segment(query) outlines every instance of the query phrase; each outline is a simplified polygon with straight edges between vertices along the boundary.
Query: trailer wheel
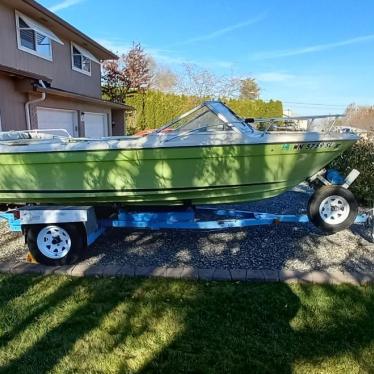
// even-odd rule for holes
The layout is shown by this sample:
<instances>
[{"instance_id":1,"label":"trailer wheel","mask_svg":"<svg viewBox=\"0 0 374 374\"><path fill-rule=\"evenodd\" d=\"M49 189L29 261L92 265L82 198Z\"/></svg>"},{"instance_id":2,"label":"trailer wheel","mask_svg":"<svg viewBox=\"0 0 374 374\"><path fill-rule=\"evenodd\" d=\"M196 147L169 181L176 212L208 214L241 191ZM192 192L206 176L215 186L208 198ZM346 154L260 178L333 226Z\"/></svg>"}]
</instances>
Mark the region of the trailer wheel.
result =
<instances>
[{"instance_id":1,"label":"trailer wheel","mask_svg":"<svg viewBox=\"0 0 374 374\"><path fill-rule=\"evenodd\" d=\"M358 205L352 192L340 186L332 186L324 186L315 191L308 203L308 215L311 222L316 226L328 233L334 233L345 229L349 227L353 224L358 213Z\"/></svg>"},{"instance_id":2,"label":"trailer wheel","mask_svg":"<svg viewBox=\"0 0 374 374\"><path fill-rule=\"evenodd\" d=\"M58 266L71 264L77 261L81 257L86 246L85 243L83 233L79 224L65 223L67 224L31 225L27 231L26 239L29 250L36 261L42 264Z\"/></svg>"}]
</instances>

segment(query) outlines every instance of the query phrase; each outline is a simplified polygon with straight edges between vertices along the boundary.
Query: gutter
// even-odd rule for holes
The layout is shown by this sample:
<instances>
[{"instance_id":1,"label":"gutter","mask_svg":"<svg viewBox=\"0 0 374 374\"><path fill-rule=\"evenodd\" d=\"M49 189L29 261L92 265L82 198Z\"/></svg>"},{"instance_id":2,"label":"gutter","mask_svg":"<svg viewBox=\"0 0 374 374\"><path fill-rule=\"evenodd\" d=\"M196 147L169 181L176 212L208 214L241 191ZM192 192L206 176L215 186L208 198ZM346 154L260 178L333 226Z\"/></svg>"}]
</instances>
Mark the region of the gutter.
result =
<instances>
[{"instance_id":1,"label":"gutter","mask_svg":"<svg viewBox=\"0 0 374 374\"><path fill-rule=\"evenodd\" d=\"M30 109L30 105L38 103L44 101L46 98L46 93L45 91L41 93L41 97L27 102L25 104L25 110L26 118L27 130L31 130L31 120ZM46 88L45 84L44 84L43 80L39 80L39 84L44 88Z\"/></svg>"},{"instance_id":2,"label":"gutter","mask_svg":"<svg viewBox=\"0 0 374 374\"><path fill-rule=\"evenodd\" d=\"M101 99L102 98L93 97L64 90L49 87L43 88L37 85L36 90L37 92L41 93L45 92L51 96L56 96L61 97L67 99L72 99L77 102L92 103L101 106L109 107L113 109L121 109L125 111L132 111L136 109L131 106Z\"/></svg>"}]
</instances>

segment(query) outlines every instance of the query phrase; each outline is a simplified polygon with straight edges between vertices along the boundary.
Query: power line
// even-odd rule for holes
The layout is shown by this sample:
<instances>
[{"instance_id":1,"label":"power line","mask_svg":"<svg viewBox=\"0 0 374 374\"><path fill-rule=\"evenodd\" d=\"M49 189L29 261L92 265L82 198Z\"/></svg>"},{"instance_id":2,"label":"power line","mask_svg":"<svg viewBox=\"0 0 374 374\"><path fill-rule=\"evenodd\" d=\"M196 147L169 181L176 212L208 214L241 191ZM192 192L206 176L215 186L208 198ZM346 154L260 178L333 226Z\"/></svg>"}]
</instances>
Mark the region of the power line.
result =
<instances>
[{"instance_id":1,"label":"power line","mask_svg":"<svg viewBox=\"0 0 374 374\"><path fill-rule=\"evenodd\" d=\"M309 106L315 106L332 107L343 107L345 108L349 105L337 104L332 104L314 103L306 103L300 102L286 101L282 101L283 103L288 104L296 105Z\"/></svg>"}]
</instances>

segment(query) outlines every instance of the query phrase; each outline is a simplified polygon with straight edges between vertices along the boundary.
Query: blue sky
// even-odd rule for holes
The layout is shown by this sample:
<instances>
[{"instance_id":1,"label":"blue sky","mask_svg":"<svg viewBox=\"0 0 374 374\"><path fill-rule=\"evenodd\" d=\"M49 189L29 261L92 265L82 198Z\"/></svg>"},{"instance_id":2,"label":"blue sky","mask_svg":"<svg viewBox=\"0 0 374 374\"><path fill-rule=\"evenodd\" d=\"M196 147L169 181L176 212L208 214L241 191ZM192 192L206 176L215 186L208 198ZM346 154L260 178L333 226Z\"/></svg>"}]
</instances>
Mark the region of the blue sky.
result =
<instances>
[{"instance_id":1,"label":"blue sky","mask_svg":"<svg viewBox=\"0 0 374 374\"><path fill-rule=\"evenodd\" d=\"M220 75L256 77L262 89L262 99L279 99L285 102L284 106L299 114L343 112L345 105L354 102L358 104L374 105L374 0L315 0L311 1L283 0L214 0L189 0L181 1L159 0L125 1L105 0L44 0L40 2L85 33L115 52L123 52L135 41L139 42L155 59L177 70L183 62L194 63L211 70Z\"/></svg>"}]
</instances>

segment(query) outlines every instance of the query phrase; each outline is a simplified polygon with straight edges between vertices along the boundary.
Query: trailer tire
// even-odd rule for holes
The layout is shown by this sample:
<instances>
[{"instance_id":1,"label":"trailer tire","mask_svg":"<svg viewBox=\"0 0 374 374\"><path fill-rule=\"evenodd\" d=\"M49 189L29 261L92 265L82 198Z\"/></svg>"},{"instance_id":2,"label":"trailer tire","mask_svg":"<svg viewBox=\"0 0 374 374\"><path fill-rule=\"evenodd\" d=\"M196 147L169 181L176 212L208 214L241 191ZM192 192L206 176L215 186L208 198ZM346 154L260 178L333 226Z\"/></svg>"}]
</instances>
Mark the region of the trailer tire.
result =
<instances>
[{"instance_id":1,"label":"trailer tire","mask_svg":"<svg viewBox=\"0 0 374 374\"><path fill-rule=\"evenodd\" d=\"M313 224L327 233L336 233L349 227L353 224L358 213L358 204L352 192L347 189L340 186L332 185L328 185L320 188L312 195L308 203L308 217Z\"/></svg>"},{"instance_id":2,"label":"trailer tire","mask_svg":"<svg viewBox=\"0 0 374 374\"><path fill-rule=\"evenodd\" d=\"M26 241L30 252L33 257L38 263L51 266L59 266L72 264L79 260L82 256L86 247L86 244L84 238L84 230L82 229L80 224L72 223L66 223L62 224L34 225L29 226L26 236Z\"/></svg>"}]
</instances>

